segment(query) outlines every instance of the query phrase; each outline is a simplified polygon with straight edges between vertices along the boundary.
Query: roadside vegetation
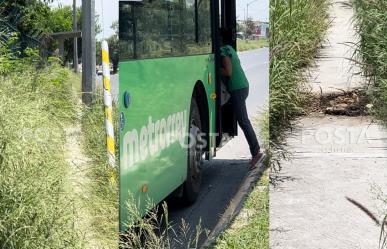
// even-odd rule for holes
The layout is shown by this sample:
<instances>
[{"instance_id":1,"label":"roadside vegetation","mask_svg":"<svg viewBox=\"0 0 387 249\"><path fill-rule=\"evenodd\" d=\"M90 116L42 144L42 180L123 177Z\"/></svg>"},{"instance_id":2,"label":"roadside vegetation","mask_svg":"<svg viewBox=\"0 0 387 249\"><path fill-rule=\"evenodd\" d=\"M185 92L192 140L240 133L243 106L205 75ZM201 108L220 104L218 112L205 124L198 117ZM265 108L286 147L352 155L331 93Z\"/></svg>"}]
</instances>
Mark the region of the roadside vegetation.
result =
<instances>
[{"instance_id":1,"label":"roadside vegetation","mask_svg":"<svg viewBox=\"0 0 387 249\"><path fill-rule=\"evenodd\" d=\"M117 169L108 168L105 144L104 111L100 96L92 107L83 107L80 103L80 78L62 66L72 60L72 40L65 42L65 58L61 60L50 57L57 46L56 42L48 39L48 33L72 31L72 9L68 6L50 7L51 0L34 0L8 1L0 0L0 100L0 110L3 114L0 119L0 248L118 248L118 194ZM80 9L78 9L78 28L81 26ZM75 148L81 142L84 150ZM102 32L98 24L96 32ZM77 130L82 124L84 129Z\"/></svg>"},{"instance_id":2,"label":"roadside vegetation","mask_svg":"<svg viewBox=\"0 0 387 249\"><path fill-rule=\"evenodd\" d=\"M82 143L85 153L89 158L87 170L87 174L90 180L87 188L90 193L90 198L86 199L86 204L92 217L92 224L91 228L96 236L102 248L117 248L119 235L118 228L118 160L118 153L119 149L118 136L117 108L114 106L114 119L116 156L116 166L114 169L108 164L106 148L106 139L105 120L104 105L102 95L97 95L94 104L89 107L84 107L84 111L82 117L82 129L83 139Z\"/></svg>"},{"instance_id":3,"label":"roadside vegetation","mask_svg":"<svg viewBox=\"0 0 387 249\"><path fill-rule=\"evenodd\" d=\"M263 39L255 40L242 40L238 39L237 42L237 48L239 52L251 50L258 49L264 47L268 47L269 45L268 41L269 40L261 38Z\"/></svg>"},{"instance_id":4,"label":"roadside vegetation","mask_svg":"<svg viewBox=\"0 0 387 249\"><path fill-rule=\"evenodd\" d=\"M24 58L20 58L7 48L18 42L15 37L10 37L9 44L0 44L0 182L0 244L2 248L12 249L65 248L83 248L82 233L74 228L74 224L78 218L74 209L74 202L68 177L68 165L65 158L66 126L72 124L75 119L75 96L72 89L71 72L61 67L57 60L42 61L35 50L26 49Z\"/></svg>"},{"instance_id":5,"label":"roadside vegetation","mask_svg":"<svg viewBox=\"0 0 387 249\"><path fill-rule=\"evenodd\" d=\"M99 97L93 106L83 108L80 104L80 79L70 71L62 67L59 60L55 58L45 59L41 58L36 50L26 48L24 57L20 58L8 48L19 41L16 36L11 36L9 43L0 49L0 111L2 115L0 119L0 187L0 243L3 248L86 248L91 245L97 245L101 248L118 248L118 193L117 166L114 170L107 164L103 102ZM90 159L85 167L79 170L85 172L86 184L82 185L82 194L75 192L73 181L83 180L74 178L66 149L68 128L73 126L82 121L82 133L78 135L82 140L85 155ZM83 226L86 221L87 229L91 230L94 237L93 242L89 241ZM88 210L87 215L83 212L84 207ZM83 117L79 121L79 114Z\"/></svg>"},{"instance_id":6,"label":"roadside vegetation","mask_svg":"<svg viewBox=\"0 0 387 249\"><path fill-rule=\"evenodd\" d=\"M328 15L328 0L295 0L291 1L283 0L272 0L270 3L270 25L272 29L270 40L270 105L269 109L270 117L270 147L271 165L273 169L280 170L280 160L289 156L286 150L285 145L286 132L292 128L292 121L298 116L304 113L303 108L308 98L308 91L305 86L306 78L306 69L308 65L312 64L319 47L320 47L329 24Z\"/></svg>"},{"instance_id":7,"label":"roadside vegetation","mask_svg":"<svg viewBox=\"0 0 387 249\"><path fill-rule=\"evenodd\" d=\"M387 2L382 0L371 1L369 0L354 0L355 14L355 19L356 31L360 37L360 41L357 45L358 61L362 68L364 74L369 80L370 84L368 89L368 93L371 98L374 110L373 114L382 121L387 124L387 41L386 37L387 29Z\"/></svg>"},{"instance_id":8,"label":"roadside vegetation","mask_svg":"<svg viewBox=\"0 0 387 249\"><path fill-rule=\"evenodd\" d=\"M387 126L387 40L386 36L387 30L387 2L383 0L377 0L373 1L369 0L354 0L355 15L354 19L356 30L360 38L359 43L354 45L357 46L357 61L361 67L364 75L369 79L369 85L367 92L372 103L372 109L371 113L379 120ZM381 224L380 248L387 248L387 202L386 193L382 193L378 196L383 196L382 199L386 207L384 211L384 219Z\"/></svg>"}]
</instances>

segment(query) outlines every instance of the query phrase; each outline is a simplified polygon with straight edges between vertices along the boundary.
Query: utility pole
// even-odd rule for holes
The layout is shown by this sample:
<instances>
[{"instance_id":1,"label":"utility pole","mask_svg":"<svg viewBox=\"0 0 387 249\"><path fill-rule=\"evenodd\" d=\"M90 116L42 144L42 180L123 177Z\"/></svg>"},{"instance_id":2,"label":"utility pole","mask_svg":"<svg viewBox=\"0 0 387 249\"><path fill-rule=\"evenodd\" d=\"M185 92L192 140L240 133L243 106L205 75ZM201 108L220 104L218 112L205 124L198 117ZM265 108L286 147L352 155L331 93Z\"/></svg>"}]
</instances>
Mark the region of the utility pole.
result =
<instances>
[{"instance_id":1,"label":"utility pole","mask_svg":"<svg viewBox=\"0 0 387 249\"><path fill-rule=\"evenodd\" d=\"M76 73L78 73L78 48L77 44L78 40L77 37L75 37L73 43L74 41L73 47L74 53L73 57L74 71ZM73 0L73 31L76 32L77 30L77 11L76 0Z\"/></svg>"},{"instance_id":2,"label":"utility pole","mask_svg":"<svg viewBox=\"0 0 387 249\"><path fill-rule=\"evenodd\" d=\"M95 90L96 70L96 53L95 30L95 0L82 0L82 66L82 100L84 104L89 105L93 102L93 95Z\"/></svg>"}]
</instances>

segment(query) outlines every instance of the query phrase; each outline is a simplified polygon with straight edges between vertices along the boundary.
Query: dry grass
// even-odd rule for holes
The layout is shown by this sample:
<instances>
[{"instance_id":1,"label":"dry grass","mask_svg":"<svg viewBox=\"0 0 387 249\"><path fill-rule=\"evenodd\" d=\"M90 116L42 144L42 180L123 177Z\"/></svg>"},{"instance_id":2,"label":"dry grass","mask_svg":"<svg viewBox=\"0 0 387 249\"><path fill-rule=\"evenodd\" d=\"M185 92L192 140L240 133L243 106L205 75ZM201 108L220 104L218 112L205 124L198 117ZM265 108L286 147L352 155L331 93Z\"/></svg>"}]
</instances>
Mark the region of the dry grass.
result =
<instances>
[{"instance_id":1,"label":"dry grass","mask_svg":"<svg viewBox=\"0 0 387 249\"><path fill-rule=\"evenodd\" d=\"M0 169L0 242L1 248L13 249L68 248L83 248L83 242L80 232L73 228L76 218L72 196L69 192L68 167L64 154L65 136L65 127L73 122L75 117L74 103L74 96L69 78L70 72L55 63L37 67L36 57L11 60L4 47L0 54L1 61L0 68L0 113Z\"/></svg>"}]
</instances>

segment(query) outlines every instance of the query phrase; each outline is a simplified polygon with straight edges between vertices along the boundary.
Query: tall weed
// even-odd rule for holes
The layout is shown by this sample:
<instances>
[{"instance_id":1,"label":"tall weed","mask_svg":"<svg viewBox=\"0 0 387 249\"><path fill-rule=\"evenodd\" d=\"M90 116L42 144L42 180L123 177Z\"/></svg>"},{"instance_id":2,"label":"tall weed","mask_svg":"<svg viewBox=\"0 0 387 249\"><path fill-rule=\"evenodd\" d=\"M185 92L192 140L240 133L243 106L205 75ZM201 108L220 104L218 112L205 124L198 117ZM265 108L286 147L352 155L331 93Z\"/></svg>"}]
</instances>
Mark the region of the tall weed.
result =
<instances>
[{"instance_id":1,"label":"tall weed","mask_svg":"<svg viewBox=\"0 0 387 249\"><path fill-rule=\"evenodd\" d=\"M303 113L303 106L307 97L305 93L305 68L312 63L329 25L328 14L328 0L272 0L270 3L270 23L271 27L270 48L270 124L270 152L272 168L280 170L280 160L288 156L285 146L285 132L292 128L292 120L299 115Z\"/></svg>"},{"instance_id":2,"label":"tall weed","mask_svg":"<svg viewBox=\"0 0 387 249\"><path fill-rule=\"evenodd\" d=\"M387 32L387 1L383 0L354 0L355 14L355 18L354 18L356 30L360 37L360 41L357 45L357 54L359 58L359 63L361 66L365 75L370 81L369 94L371 98L374 109L373 114L378 118L387 124L387 40L386 36Z\"/></svg>"}]
</instances>

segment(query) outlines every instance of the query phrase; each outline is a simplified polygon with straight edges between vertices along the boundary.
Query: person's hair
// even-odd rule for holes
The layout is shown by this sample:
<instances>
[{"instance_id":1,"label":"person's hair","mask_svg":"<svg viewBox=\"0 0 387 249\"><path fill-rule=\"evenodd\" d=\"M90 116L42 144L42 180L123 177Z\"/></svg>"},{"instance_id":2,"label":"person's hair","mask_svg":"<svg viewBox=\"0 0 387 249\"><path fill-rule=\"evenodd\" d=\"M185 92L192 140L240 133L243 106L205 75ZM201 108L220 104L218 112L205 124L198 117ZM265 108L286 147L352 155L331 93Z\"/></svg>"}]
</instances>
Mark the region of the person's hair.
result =
<instances>
[{"instance_id":1,"label":"person's hair","mask_svg":"<svg viewBox=\"0 0 387 249\"><path fill-rule=\"evenodd\" d=\"M232 31L230 29L224 28L220 28L220 36L224 45L231 45L232 41Z\"/></svg>"}]
</instances>

